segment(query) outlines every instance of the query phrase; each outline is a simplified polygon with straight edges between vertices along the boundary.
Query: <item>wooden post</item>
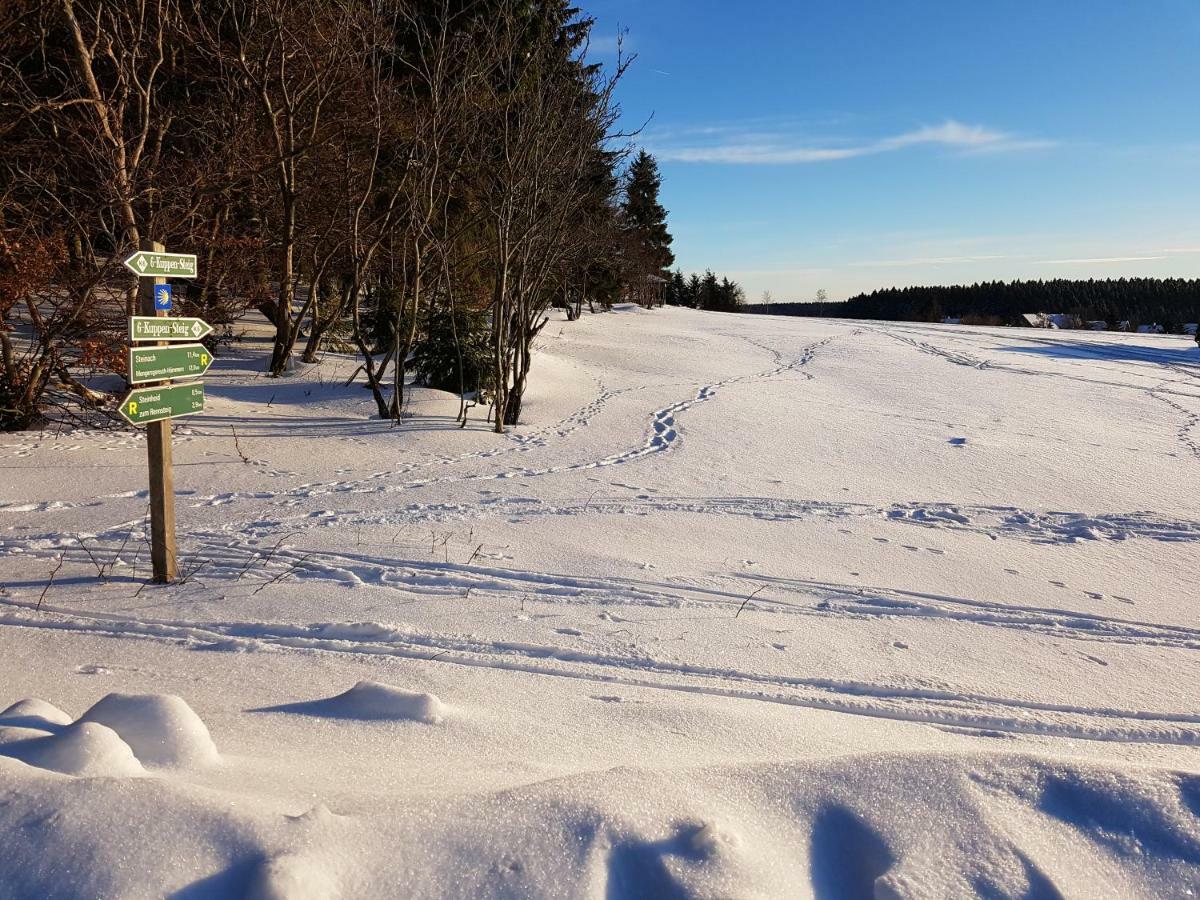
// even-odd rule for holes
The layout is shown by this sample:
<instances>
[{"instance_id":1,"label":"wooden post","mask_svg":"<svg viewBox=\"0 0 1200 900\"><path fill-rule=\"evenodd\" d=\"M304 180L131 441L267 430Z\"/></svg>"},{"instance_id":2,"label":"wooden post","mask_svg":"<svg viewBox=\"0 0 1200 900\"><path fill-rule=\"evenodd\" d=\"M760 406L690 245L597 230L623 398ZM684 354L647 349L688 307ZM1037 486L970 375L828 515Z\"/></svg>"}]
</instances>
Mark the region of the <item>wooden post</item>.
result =
<instances>
[{"instance_id":1,"label":"wooden post","mask_svg":"<svg viewBox=\"0 0 1200 900\"><path fill-rule=\"evenodd\" d=\"M174 482L173 477L171 427L170 418L147 425L147 440L150 504L151 554L154 582L173 583L177 573ZM139 305L141 315L166 317L169 312L155 310L154 285L166 284L166 279L159 277L150 278L142 277L139 281ZM166 249L160 242L142 240L139 250L161 253ZM159 346L168 346L167 342L159 342Z\"/></svg>"}]
</instances>

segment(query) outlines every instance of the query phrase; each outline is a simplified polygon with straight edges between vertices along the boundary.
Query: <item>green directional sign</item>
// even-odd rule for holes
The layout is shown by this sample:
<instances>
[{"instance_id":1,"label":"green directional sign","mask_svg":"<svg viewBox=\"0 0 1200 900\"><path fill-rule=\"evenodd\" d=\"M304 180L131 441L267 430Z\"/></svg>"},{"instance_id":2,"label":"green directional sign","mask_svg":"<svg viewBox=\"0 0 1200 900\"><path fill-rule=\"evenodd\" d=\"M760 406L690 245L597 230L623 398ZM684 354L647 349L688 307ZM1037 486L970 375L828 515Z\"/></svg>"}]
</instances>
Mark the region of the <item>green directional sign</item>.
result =
<instances>
[{"instance_id":1,"label":"green directional sign","mask_svg":"<svg viewBox=\"0 0 1200 900\"><path fill-rule=\"evenodd\" d=\"M124 260L124 265L140 277L197 278L197 257L193 254L170 253L147 251L137 251Z\"/></svg>"},{"instance_id":2,"label":"green directional sign","mask_svg":"<svg viewBox=\"0 0 1200 900\"><path fill-rule=\"evenodd\" d=\"M205 394L202 382L196 382L160 387L133 389L124 399L119 408L120 414L133 425L143 425L168 419L202 412L205 405Z\"/></svg>"},{"instance_id":3,"label":"green directional sign","mask_svg":"<svg viewBox=\"0 0 1200 900\"><path fill-rule=\"evenodd\" d=\"M207 371L213 361L210 351L200 343L157 347L133 347L129 349L129 379L131 384L201 376Z\"/></svg>"},{"instance_id":4,"label":"green directional sign","mask_svg":"<svg viewBox=\"0 0 1200 900\"><path fill-rule=\"evenodd\" d=\"M209 324L198 318L172 317L134 316L129 319L129 340L134 341L197 341L212 333L213 329Z\"/></svg>"}]
</instances>

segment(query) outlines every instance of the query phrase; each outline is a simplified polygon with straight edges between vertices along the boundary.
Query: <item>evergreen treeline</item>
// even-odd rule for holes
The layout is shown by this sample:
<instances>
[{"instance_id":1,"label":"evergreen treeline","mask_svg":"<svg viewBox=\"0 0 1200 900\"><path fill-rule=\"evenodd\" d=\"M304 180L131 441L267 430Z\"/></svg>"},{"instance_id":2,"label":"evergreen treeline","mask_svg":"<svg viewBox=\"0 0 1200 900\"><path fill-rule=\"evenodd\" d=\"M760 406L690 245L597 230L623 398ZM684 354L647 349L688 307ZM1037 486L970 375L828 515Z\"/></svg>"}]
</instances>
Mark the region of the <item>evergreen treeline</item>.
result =
<instances>
[{"instance_id":1,"label":"evergreen treeline","mask_svg":"<svg viewBox=\"0 0 1200 900\"><path fill-rule=\"evenodd\" d=\"M628 144L618 130L614 91L628 61L606 71L585 58L592 21L566 0L142 0L4 0L0 5L0 429L27 428L54 405L111 408L113 397L93 390L89 373L123 370L124 317L136 310L136 281L120 262L148 239L199 257L199 279L176 286L176 312L222 324L257 309L273 327L270 375L284 375L298 360L315 364L329 345L357 352L380 416L400 421L411 376L461 392L483 391L496 431L519 421L534 343L553 304L577 318L583 304L607 304L664 275L673 260L654 160L644 152L627 168Z\"/></svg>"},{"instance_id":2,"label":"evergreen treeline","mask_svg":"<svg viewBox=\"0 0 1200 900\"><path fill-rule=\"evenodd\" d=\"M1020 317L1028 313L1059 313L1074 317L1081 323L1100 322L1113 329L1158 324L1171 334L1181 332L1184 324L1200 321L1200 279L1121 278L1109 279L988 282L964 286L935 286L881 289L840 302L776 303L745 307L746 311L772 314L902 321L937 322L949 317L975 324L1024 324Z\"/></svg>"},{"instance_id":3,"label":"evergreen treeline","mask_svg":"<svg viewBox=\"0 0 1200 900\"><path fill-rule=\"evenodd\" d=\"M693 273L686 278L681 271L677 270L671 274L665 287L664 302L668 304L704 310L725 311L735 311L743 308L745 301L744 291L738 284L725 277L718 279L717 275L710 270L706 270L703 276Z\"/></svg>"}]
</instances>

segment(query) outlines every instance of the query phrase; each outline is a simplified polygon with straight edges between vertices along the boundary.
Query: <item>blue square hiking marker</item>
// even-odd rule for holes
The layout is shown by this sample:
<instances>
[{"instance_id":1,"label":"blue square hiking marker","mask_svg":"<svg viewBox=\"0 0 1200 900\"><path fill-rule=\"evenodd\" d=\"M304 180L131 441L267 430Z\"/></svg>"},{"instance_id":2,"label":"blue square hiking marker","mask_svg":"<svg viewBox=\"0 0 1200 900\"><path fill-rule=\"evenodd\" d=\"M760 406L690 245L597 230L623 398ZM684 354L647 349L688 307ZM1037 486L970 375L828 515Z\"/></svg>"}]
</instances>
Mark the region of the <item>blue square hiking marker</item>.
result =
<instances>
[{"instance_id":1,"label":"blue square hiking marker","mask_svg":"<svg viewBox=\"0 0 1200 900\"><path fill-rule=\"evenodd\" d=\"M170 284L163 284L159 285L154 285L154 306L155 310L168 311L172 309L172 290Z\"/></svg>"}]
</instances>

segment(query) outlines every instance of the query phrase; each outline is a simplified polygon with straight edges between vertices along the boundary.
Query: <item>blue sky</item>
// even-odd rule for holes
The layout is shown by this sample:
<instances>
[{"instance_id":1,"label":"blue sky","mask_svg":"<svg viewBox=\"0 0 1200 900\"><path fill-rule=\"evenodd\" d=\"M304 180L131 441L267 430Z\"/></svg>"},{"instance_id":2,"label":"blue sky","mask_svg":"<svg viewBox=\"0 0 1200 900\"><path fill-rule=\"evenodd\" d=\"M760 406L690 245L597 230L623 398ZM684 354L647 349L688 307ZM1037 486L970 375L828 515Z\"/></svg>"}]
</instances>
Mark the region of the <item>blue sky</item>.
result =
<instances>
[{"instance_id":1,"label":"blue sky","mask_svg":"<svg viewBox=\"0 0 1200 900\"><path fill-rule=\"evenodd\" d=\"M625 50L638 56L619 92L626 127L649 122L636 140L660 159L678 264L686 271L710 268L740 280L752 302L769 290L775 300L810 299L823 287L834 300L877 287L1000 279L1153 275L1200 276L1200 0L757 0L591 0L581 5L597 19L592 56L611 61L618 28L628 29Z\"/></svg>"}]
</instances>

